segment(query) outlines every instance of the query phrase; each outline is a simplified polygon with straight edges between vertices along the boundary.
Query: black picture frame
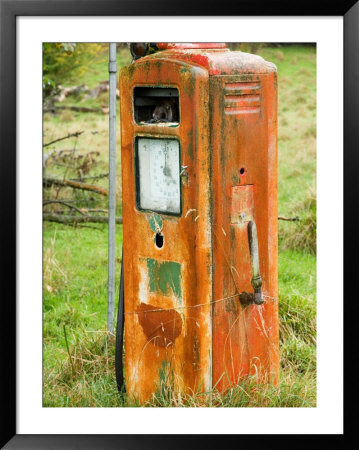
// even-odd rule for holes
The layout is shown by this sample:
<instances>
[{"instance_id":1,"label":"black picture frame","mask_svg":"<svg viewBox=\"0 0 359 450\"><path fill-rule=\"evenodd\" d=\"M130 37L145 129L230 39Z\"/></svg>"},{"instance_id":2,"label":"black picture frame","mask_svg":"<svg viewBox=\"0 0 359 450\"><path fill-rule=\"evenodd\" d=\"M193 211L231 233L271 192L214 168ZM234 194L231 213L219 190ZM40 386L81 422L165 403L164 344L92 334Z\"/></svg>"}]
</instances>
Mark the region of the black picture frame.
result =
<instances>
[{"instance_id":1,"label":"black picture frame","mask_svg":"<svg viewBox=\"0 0 359 450\"><path fill-rule=\"evenodd\" d=\"M72 448L95 449L159 449L192 448L201 446L222 448L229 445L264 444L277 439L279 435L165 435L16 435L16 428L16 217L16 24L16 17L25 16L203 16L342 16L344 20L344 183L345 231L350 238L345 241L344 250L346 255L355 253L356 244L355 219L356 202L355 194L357 189L354 184L359 168L359 154L357 150L359 131L359 3L354 0L348 0L334 3L304 0L299 2L257 0L256 2L223 0L219 2L194 3L187 0L176 1L152 0L89 0L85 1L73 0L0 0L0 93L0 177L3 217L2 222L1 253L4 264L1 271L2 285L2 324L1 328L2 356L1 408L3 413L1 427L1 448L12 449L68 449ZM354 329L356 295L354 286L349 294L349 285L355 277L355 264L348 265L344 275L344 284L349 295L345 307L346 333ZM355 376L355 371L348 368L352 361L351 350L345 346L345 374ZM355 414L347 414L344 437L354 429ZM294 437L300 445L309 440L313 445L319 436L299 435ZM281 435L281 441L293 440L294 435ZM330 440L344 439L342 435L333 435ZM346 408L348 405L348 388L345 398Z\"/></svg>"}]
</instances>

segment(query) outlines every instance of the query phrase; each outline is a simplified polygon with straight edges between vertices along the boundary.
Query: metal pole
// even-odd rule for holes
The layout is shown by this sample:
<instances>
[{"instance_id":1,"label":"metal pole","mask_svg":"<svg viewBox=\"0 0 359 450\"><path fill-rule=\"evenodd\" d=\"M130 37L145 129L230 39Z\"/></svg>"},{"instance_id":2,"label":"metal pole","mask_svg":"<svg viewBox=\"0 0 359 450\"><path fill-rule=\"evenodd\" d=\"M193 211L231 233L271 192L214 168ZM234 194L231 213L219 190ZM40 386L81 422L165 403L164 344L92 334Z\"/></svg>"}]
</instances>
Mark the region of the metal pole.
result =
<instances>
[{"instance_id":1,"label":"metal pole","mask_svg":"<svg viewBox=\"0 0 359 450\"><path fill-rule=\"evenodd\" d=\"M107 324L108 331L112 336L114 332L115 274L115 227L116 193L116 75L117 71L116 56L116 43L110 43L109 46L109 218L108 241L108 301Z\"/></svg>"}]
</instances>

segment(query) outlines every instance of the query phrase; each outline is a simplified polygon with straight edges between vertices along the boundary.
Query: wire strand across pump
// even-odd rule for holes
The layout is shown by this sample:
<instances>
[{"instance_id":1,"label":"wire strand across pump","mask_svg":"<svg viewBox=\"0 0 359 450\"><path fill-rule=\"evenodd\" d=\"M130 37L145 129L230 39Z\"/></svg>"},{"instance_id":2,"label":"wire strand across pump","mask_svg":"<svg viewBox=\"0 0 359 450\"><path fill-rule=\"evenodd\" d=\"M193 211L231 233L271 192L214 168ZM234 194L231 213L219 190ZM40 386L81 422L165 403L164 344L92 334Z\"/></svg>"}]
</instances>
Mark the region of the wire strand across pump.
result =
<instances>
[{"instance_id":1,"label":"wire strand across pump","mask_svg":"<svg viewBox=\"0 0 359 450\"><path fill-rule=\"evenodd\" d=\"M154 312L161 312L166 311L177 310L194 309L199 307L206 306L225 301L240 296L240 294L236 293L236 294L219 299L210 302L202 303L196 305L180 306L175 306L171 308L158 308L150 310L142 311L125 311L124 314L127 315L135 315ZM273 301L274 302L278 301L278 298L273 297L262 294L262 297L267 298ZM263 301L262 304L267 302Z\"/></svg>"}]
</instances>

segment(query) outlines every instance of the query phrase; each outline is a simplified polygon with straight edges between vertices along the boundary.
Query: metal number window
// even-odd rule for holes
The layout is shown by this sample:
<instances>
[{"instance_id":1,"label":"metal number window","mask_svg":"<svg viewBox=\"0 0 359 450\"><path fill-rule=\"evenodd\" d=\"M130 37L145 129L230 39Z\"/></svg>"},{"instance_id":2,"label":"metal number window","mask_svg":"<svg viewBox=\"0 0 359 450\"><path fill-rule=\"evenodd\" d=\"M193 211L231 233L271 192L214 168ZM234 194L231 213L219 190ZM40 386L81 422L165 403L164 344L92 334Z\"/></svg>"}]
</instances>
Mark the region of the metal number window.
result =
<instances>
[{"instance_id":1,"label":"metal number window","mask_svg":"<svg viewBox=\"0 0 359 450\"><path fill-rule=\"evenodd\" d=\"M180 168L180 154L179 141L174 139L137 138L137 143L137 202L140 209L150 210L172 214L180 214L181 210Z\"/></svg>"}]
</instances>

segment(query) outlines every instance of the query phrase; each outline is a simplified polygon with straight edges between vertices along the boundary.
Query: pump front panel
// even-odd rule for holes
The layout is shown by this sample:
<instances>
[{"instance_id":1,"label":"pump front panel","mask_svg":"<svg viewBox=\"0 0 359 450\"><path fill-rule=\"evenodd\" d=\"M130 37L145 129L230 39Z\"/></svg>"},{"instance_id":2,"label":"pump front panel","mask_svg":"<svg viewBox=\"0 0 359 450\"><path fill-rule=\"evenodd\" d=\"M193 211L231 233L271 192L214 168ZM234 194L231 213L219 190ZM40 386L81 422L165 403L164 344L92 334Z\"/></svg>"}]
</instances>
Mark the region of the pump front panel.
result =
<instances>
[{"instance_id":1,"label":"pump front panel","mask_svg":"<svg viewBox=\"0 0 359 450\"><path fill-rule=\"evenodd\" d=\"M143 58L120 72L120 88L122 167L124 234L125 326L125 376L128 393L143 401L149 399L152 393L168 388L190 393L198 388L211 389L211 338L212 262L210 220L210 171L208 95L209 85L207 70L186 63Z\"/></svg>"}]
</instances>

